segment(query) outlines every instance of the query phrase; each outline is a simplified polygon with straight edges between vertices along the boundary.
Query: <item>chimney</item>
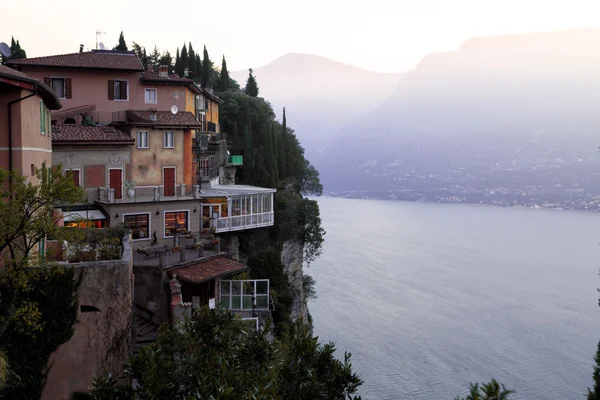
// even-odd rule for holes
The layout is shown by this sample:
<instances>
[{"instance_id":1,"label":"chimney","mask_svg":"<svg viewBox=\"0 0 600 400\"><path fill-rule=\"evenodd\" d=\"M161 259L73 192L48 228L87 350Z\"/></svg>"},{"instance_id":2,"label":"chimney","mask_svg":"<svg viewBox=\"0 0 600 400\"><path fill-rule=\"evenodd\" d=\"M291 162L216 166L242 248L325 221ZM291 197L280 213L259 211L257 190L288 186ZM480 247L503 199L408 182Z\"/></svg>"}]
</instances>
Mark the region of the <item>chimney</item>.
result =
<instances>
[{"instance_id":1,"label":"chimney","mask_svg":"<svg viewBox=\"0 0 600 400\"><path fill-rule=\"evenodd\" d=\"M84 44L80 44L80 47L79 52L82 53L84 48Z\"/></svg>"},{"instance_id":2,"label":"chimney","mask_svg":"<svg viewBox=\"0 0 600 400\"><path fill-rule=\"evenodd\" d=\"M168 78L168 66L166 65L160 65L159 68L159 77L164 78Z\"/></svg>"}]
</instances>

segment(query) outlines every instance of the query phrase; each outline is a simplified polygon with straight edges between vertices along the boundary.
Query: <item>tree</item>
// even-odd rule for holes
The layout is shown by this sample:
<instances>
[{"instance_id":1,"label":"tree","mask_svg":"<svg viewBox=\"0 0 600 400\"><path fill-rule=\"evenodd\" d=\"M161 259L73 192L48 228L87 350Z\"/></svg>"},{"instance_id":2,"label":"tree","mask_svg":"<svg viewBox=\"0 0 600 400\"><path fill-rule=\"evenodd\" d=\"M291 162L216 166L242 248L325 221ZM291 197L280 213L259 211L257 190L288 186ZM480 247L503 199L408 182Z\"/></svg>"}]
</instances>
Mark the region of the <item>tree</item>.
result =
<instances>
[{"instance_id":1,"label":"tree","mask_svg":"<svg viewBox=\"0 0 600 400\"><path fill-rule=\"evenodd\" d=\"M10 52L11 54L7 57L6 58L3 54L2 57L2 61L4 62L8 60L27 58L25 50L22 49L20 44L18 40L15 41L14 36L11 39Z\"/></svg>"},{"instance_id":2,"label":"tree","mask_svg":"<svg viewBox=\"0 0 600 400\"><path fill-rule=\"evenodd\" d=\"M110 398L120 391L127 392L124 398L161 399L184 398L219 398L224 399L279 398L292 400L315 399L350 399L362 382L358 376L352 372L351 356L346 354L343 361L338 361L334 354L335 348L333 344L321 345L310 334L308 327L299 323L293 326L284 340L271 342L267 338L267 331L258 334L253 326L245 324L240 318L221 308L213 310L203 307L192 315L180 331L163 328L156 342L143 348L132 357L126 368L129 377L137 381L136 389L119 389L115 387L115 380L105 379L97 381L92 393L93 398Z\"/></svg>"},{"instance_id":3,"label":"tree","mask_svg":"<svg viewBox=\"0 0 600 400\"><path fill-rule=\"evenodd\" d=\"M323 186L320 182L319 176L319 172L311 165L309 161L305 159L304 164L305 166L299 181L299 192L306 195L322 196Z\"/></svg>"},{"instance_id":4,"label":"tree","mask_svg":"<svg viewBox=\"0 0 600 400\"><path fill-rule=\"evenodd\" d=\"M179 71L181 71L181 61L179 48L177 48L176 51L175 61L174 66L174 70L176 74L179 74Z\"/></svg>"},{"instance_id":5,"label":"tree","mask_svg":"<svg viewBox=\"0 0 600 400\"><path fill-rule=\"evenodd\" d=\"M494 378L488 383L482 383L481 386L478 384L470 384L470 394L466 397L456 397L455 400L505 400L509 398L509 395L516 392L512 390L507 390L503 384L499 384Z\"/></svg>"},{"instance_id":6,"label":"tree","mask_svg":"<svg viewBox=\"0 0 600 400\"><path fill-rule=\"evenodd\" d=\"M207 87L209 84L211 78L212 70L212 63L210 60L208 52L206 48L206 46L204 46L203 55L202 65L201 84L202 87Z\"/></svg>"},{"instance_id":7,"label":"tree","mask_svg":"<svg viewBox=\"0 0 600 400\"><path fill-rule=\"evenodd\" d=\"M593 376L594 384L593 391L588 388L588 392L587 399L590 400L600 400L600 342L599 342L596 354L595 353L594 360L595 362Z\"/></svg>"},{"instance_id":8,"label":"tree","mask_svg":"<svg viewBox=\"0 0 600 400\"><path fill-rule=\"evenodd\" d=\"M188 64L188 54L186 44L184 43L180 53L180 57L179 70L176 70L176 73L183 78L185 70L187 68Z\"/></svg>"},{"instance_id":9,"label":"tree","mask_svg":"<svg viewBox=\"0 0 600 400\"><path fill-rule=\"evenodd\" d=\"M188 51L188 61L187 65L188 69L188 77L193 78L197 78L196 74L195 76L196 70L196 55L194 50L193 49L191 42L189 42Z\"/></svg>"},{"instance_id":10,"label":"tree","mask_svg":"<svg viewBox=\"0 0 600 400\"><path fill-rule=\"evenodd\" d=\"M58 227L53 212L55 204L69 204L82 201L84 197L83 189L74 186L72 174L62 175L60 168L54 170L43 165L41 169L36 170L37 185L26 181L23 176L0 169L0 255L3 255L4 268L0 269L0 352L5 362L0 361L0 381L5 381L5 386L0 391L0 399L31 399L40 397L49 368L48 363L50 355L63 343L71 337L78 310L77 292L81 279L73 269L49 265L43 257L37 257L31 252L48 234L59 240L71 237L74 231Z\"/></svg>"},{"instance_id":11,"label":"tree","mask_svg":"<svg viewBox=\"0 0 600 400\"><path fill-rule=\"evenodd\" d=\"M259 92L259 90L256 79L253 74L253 70L249 68L249 76L246 83L245 90L244 90L247 95L251 97L257 97Z\"/></svg>"},{"instance_id":12,"label":"tree","mask_svg":"<svg viewBox=\"0 0 600 400\"><path fill-rule=\"evenodd\" d=\"M27 267L31 250L37 246L41 239L49 235L57 235L61 233L53 216L54 204L72 204L83 200L85 193L83 188L75 187L70 173L62 175L60 167L53 169L43 165L41 169L36 169L36 177L40 184L35 185L25 181L25 177L0 169L0 233L0 256L9 257L11 261Z\"/></svg>"},{"instance_id":13,"label":"tree","mask_svg":"<svg viewBox=\"0 0 600 400\"><path fill-rule=\"evenodd\" d=\"M202 62L199 54L198 53L194 56L196 57L195 66L195 71L194 75L197 82L198 80L198 83L201 79L202 73Z\"/></svg>"},{"instance_id":14,"label":"tree","mask_svg":"<svg viewBox=\"0 0 600 400\"><path fill-rule=\"evenodd\" d=\"M125 41L123 31L120 32L122 33L120 33L117 46L114 47L113 50L124 51L128 51L128 48Z\"/></svg>"},{"instance_id":15,"label":"tree","mask_svg":"<svg viewBox=\"0 0 600 400\"><path fill-rule=\"evenodd\" d=\"M149 61L144 47L133 41L132 50L142 63L144 67L144 69L147 69L149 65Z\"/></svg>"},{"instance_id":16,"label":"tree","mask_svg":"<svg viewBox=\"0 0 600 400\"><path fill-rule=\"evenodd\" d=\"M223 54L222 63L220 74L220 91L224 91L228 90L229 86L229 74L227 68L227 64L225 58Z\"/></svg>"},{"instance_id":17,"label":"tree","mask_svg":"<svg viewBox=\"0 0 600 400\"><path fill-rule=\"evenodd\" d=\"M162 65L167 65L169 74L173 73L174 72L173 65L173 59L169 52L165 50L165 52L161 57L159 61L159 66Z\"/></svg>"},{"instance_id":18,"label":"tree","mask_svg":"<svg viewBox=\"0 0 600 400\"><path fill-rule=\"evenodd\" d=\"M286 162L285 139L285 135L287 131L286 110L284 106L283 110L283 114L281 131L279 132L277 141L278 149L278 166L279 176L281 180L287 179Z\"/></svg>"}]
</instances>

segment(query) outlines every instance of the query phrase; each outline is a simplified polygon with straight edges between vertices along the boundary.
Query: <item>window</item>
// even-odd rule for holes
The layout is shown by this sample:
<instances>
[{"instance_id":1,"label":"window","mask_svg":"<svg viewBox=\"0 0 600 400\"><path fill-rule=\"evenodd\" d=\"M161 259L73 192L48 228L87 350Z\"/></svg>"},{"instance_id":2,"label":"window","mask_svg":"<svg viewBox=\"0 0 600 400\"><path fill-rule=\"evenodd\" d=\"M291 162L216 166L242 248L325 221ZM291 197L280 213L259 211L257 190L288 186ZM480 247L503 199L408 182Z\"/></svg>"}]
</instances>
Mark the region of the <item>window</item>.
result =
<instances>
[{"instance_id":1,"label":"window","mask_svg":"<svg viewBox=\"0 0 600 400\"><path fill-rule=\"evenodd\" d=\"M171 130L170 132L164 132L164 148L174 148L174 134Z\"/></svg>"},{"instance_id":2,"label":"window","mask_svg":"<svg viewBox=\"0 0 600 400\"><path fill-rule=\"evenodd\" d=\"M109 80L109 100L128 101L128 82L124 80Z\"/></svg>"},{"instance_id":3,"label":"window","mask_svg":"<svg viewBox=\"0 0 600 400\"><path fill-rule=\"evenodd\" d=\"M72 175L74 184L77 187L81 186L80 185L80 171L78 170L67 170L67 173L69 173Z\"/></svg>"},{"instance_id":4,"label":"window","mask_svg":"<svg viewBox=\"0 0 600 400\"><path fill-rule=\"evenodd\" d=\"M138 131L137 136L137 148L148 148L148 132L146 131Z\"/></svg>"},{"instance_id":5,"label":"window","mask_svg":"<svg viewBox=\"0 0 600 400\"><path fill-rule=\"evenodd\" d=\"M188 230L188 211L180 211L176 212L165 212L165 237L174 236L177 232L186 231Z\"/></svg>"},{"instance_id":6,"label":"window","mask_svg":"<svg viewBox=\"0 0 600 400\"><path fill-rule=\"evenodd\" d=\"M232 310L253 310L254 308L264 310L269 309L269 280L222 280L220 287L221 304L224 308Z\"/></svg>"},{"instance_id":7,"label":"window","mask_svg":"<svg viewBox=\"0 0 600 400\"><path fill-rule=\"evenodd\" d=\"M127 228L131 230L133 240L145 239L149 239L149 214L148 213L144 214L140 214L124 215L124 223Z\"/></svg>"},{"instance_id":8,"label":"window","mask_svg":"<svg viewBox=\"0 0 600 400\"><path fill-rule=\"evenodd\" d=\"M155 89L145 89L145 103L148 104L157 104L157 90Z\"/></svg>"},{"instance_id":9,"label":"window","mask_svg":"<svg viewBox=\"0 0 600 400\"><path fill-rule=\"evenodd\" d=\"M57 97L61 99L65 99L66 97L66 92L65 79L63 78L51 78L51 84L52 90L56 93Z\"/></svg>"},{"instance_id":10,"label":"window","mask_svg":"<svg viewBox=\"0 0 600 400\"><path fill-rule=\"evenodd\" d=\"M43 102L44 101L40 101L40 133L45 136L47 132L48 134L47 123L47 113L48 115L47 109Z\"/></svg>"}]
</instances>

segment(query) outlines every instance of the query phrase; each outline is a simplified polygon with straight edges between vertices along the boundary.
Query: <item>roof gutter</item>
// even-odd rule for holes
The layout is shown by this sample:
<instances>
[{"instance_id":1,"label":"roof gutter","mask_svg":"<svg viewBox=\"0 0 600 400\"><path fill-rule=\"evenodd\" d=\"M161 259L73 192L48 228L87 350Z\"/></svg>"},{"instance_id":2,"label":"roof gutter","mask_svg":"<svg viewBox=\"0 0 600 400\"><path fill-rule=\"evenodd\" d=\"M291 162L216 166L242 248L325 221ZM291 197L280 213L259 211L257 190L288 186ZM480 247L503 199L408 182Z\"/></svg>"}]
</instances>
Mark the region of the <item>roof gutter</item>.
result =
<instances>
[{"instance_id":1,"label":"roof gutter","mask_svg":"<svg viewBox=\"0 0 600 400\"><path fill-rule=\"evenodd\" d=\"M12 200L12 185L13 181L12 177L13 169L13 154L12 131L12 107L13 105L31 97L36 96L38 87L37 83L34 83L34 89L32 93L24 97L19 98L9 102L8 105L8 125L9 159L9 187L11 188L10 193L10 197Z\"/></svg>"}]
</instances>

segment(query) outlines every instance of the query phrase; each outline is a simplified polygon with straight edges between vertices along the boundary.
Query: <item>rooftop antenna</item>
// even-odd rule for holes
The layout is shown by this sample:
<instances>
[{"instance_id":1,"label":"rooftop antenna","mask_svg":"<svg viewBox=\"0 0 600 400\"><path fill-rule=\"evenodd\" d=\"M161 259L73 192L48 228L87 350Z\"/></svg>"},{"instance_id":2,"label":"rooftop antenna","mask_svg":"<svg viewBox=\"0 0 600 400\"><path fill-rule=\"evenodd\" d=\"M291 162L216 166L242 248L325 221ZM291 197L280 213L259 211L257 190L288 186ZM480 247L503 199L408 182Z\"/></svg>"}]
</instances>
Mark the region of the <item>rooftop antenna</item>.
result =
<instances>
[{"instance_id":1,"label":"rooftop antenna","mask_svg":"<svg viewBox=\"0 0 600 400\"><path fill-rule=\"evenodd\" d=\"M177 114L178 110L178 109L177 105L172 105L171 110L172 114L175 114L173 115Z\"/></svg>"},{"instance_id":2,"label":"rooftop antenna","mask_svg":"<svg viewBox=\"0 0 600 400\"><path fill-rule=\"evenodd\" d=\"M101 42L100 43L99 41L98 46L100 50L105 50L105 45Z\"/></svg>"},{"instance_id":3,"label":"rooftop antenna","mask_svg":"<svg viewBox=\"0 0 600 400\"><path fill-rule=\"evenodd\" d=\"M11 52L10 47L4 42L0 42L0 53L5 57L9 57L12 55Z\"/></svg>"},{"instance_id":4,"label":"rooftop antenna","mask_svg":"<svg viewBox=\"0 0 600 400\"><path fill-rule=\"evenodd\" d=\"M99 36L106 33L105 31L97 30L96 31L96 49L100 48L99 47L99 41L98 43Z\"/></svg>"}]
</instances>

